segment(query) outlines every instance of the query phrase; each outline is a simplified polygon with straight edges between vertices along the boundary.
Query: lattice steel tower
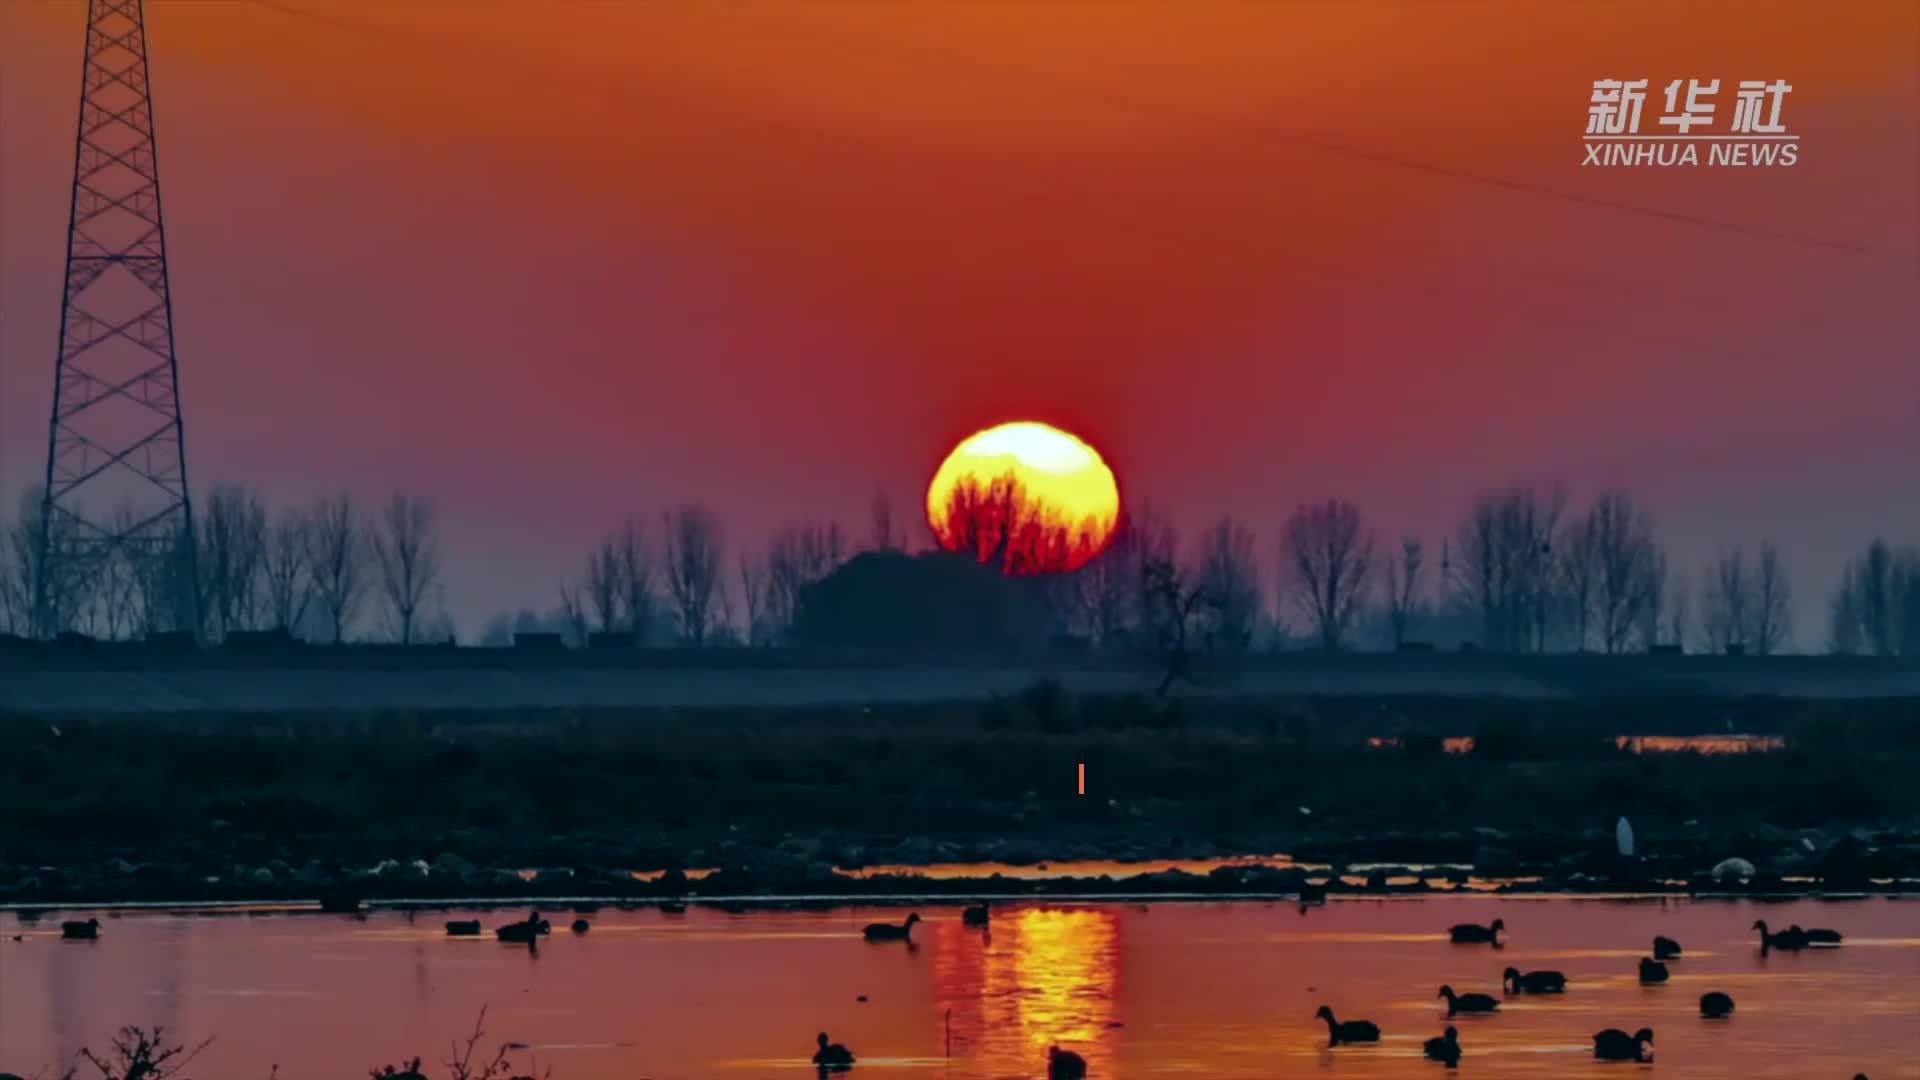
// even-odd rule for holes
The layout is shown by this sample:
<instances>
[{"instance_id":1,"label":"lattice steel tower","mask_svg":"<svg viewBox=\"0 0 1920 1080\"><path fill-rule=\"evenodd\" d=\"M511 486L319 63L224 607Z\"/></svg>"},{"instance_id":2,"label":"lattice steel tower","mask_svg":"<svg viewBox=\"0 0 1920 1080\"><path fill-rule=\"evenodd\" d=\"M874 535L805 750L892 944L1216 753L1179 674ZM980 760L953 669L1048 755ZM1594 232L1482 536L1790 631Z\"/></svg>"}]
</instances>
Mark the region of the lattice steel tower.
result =
<instances>
[{"instance_id":1,"label":"lattice steel tower","mask_svg":"<svg viewBox=\"0 0 1920 1080\"><path fill-rule=\"evenodd\" d=\"M193 536L143 13L141 0L89 0L63 299L34 601L35 631L43 636L70 629L108 637L198 626Z\"/></svg>"}]
</instances>

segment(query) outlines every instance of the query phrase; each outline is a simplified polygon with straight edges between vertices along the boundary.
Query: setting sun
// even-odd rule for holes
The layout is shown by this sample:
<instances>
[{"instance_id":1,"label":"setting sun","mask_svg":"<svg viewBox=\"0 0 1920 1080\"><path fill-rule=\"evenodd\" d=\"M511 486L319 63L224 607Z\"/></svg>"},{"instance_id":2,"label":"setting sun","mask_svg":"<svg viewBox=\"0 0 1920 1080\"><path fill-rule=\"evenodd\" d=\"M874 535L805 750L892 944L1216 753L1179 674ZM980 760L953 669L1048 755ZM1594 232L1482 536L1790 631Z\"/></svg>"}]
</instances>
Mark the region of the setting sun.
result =
<instances>
[{"instance_id":1,"label":"setting sun","mask_svg":"<svg viewBox=\"0 0 1920 1080\"><path fill-rule=\"evenodd\" d=\"M1098 554L1111 539L1120 517L1120 498L1114 474L1096 450L1076 436L1044 423L1020 420L983 430L962 441L944 460L929 484L926 503L929 524L942 545L950 550L976 552L983 562L998 561L1011 573L1063 572L1077 569Z\"/></svg>"}]
</instances>

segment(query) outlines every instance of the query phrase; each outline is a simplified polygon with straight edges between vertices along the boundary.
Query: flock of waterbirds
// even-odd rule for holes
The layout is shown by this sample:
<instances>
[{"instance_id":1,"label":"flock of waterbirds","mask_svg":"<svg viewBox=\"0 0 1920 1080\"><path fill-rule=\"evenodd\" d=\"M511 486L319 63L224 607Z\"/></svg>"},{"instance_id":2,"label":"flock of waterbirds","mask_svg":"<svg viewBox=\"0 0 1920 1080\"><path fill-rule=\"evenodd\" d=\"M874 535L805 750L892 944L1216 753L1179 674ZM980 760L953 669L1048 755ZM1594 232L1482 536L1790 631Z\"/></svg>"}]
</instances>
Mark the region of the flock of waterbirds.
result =
<instances>
[{"instance_id":1,"label":"flock of waterbirds","mask_svg":"<svg viewBox=\"0 0 1920 1080\"><path fill-rule=\"evenodd\" d=\"M1610 1027L1593 1035L1593 1056L1602 1061L1650 1062L1655 1032L1648 1026L1631 1033ZM1764 920L1754 922L1762 952L1840 946L1844 935L1829 929L1804 929L1796 925L1773 933ZM1569 980L1563 972L1548 970L1525 972L1510 966L1502 974L1502 993L1513 995L1566 993ZM1329 1005L1321 1005L1314 1017L1328 1024L1328 1046L1376 1043L1381 1040L1381 1028L1371 1020L1339 1020ZM1670 978L1668 963L1682 959L1684 947L1671 937L1655 936L1650 955L1639 959L1639 979L1645 985L1663 984ZM1501 1000L1484 992L1457 993L1451 985L1442 985L1436 996L1447 1001L1447 1016L1492 1014L1500 1010ZM1452 944L1503 947L1504 920L1496 918L1489 924L1458 924L1448 930ZM1464 1054L1457 1027L1449 1025L1441 1035L1424 1040L1423 1056L1450 1069L1458 1068ZM852 1052L823 1033L818 1036L819 1051L812 1060L824 1073L849 1071L855 1062ZM1086 1062L1077 1054L1054 1047L1049 1052L1047 1080L1080 1080L1088 1075ZM863 928L863 937L870 942L910 941L913 928L922 919L917 913L910 913L902 923L872 923ZM1733 998L1722 991L1709 991L1699 998L1699 1013L1706 1019L1725 1019L1735 1010ZM987 926L991 920L988 906L983 903L965 908L962 921L971 926ZM1867 1080L1864 1074L1857 1074L1853 1080Z\"/></svg>"},{"instance_id":2,"label":"flock of waterbirds","mask_svg":"<svg viewBox=\"0 0 1920 1080\"><path fill-rule=\"evenodd\" d=\"M1844 935L1831 929L1791 927L1775 932L1761 919L1753 924L1763 955L1770 950L1794 951L1842 945ZM1655 1034L1648 1026L1631 1033L1610 1027L1593 1035L1593 1056L1599 1060L1649 1062ZM1322 1004L1314 1016L1328 1025L1328 1047L1380 1042L1382 1029L1370 1020L1339 1020L1331 1007ZM1502 974L1502 993L1514 995L1566 993L1568 981L1563 972L1547 970L1524 972L1509 966ZM1681 943L1663 936L1654 937L1650 955L1639 959L1639 979L1645 985L1661 984L1669 979L1668 963L1683 958ZM1457 993L1450 985L1442 985L1436 997L1447 1001L1447 1016L1492 1014L1499 1010L1502 1001L1484 992ZM501 925L493 931L499 941L534 945L551 931L551 923L536 909L524 920ZM822 1074L851 1071L856 1061L853 1052L821 1032L811 1061ZM1441 1035L1424 1040L1423 1056L1450 1069L1457 1068L1465 1054L1457 1028L1448 1026ZM1458 924L1448 930L1452 944L1503 946L1504 920L1496 918L1489 924ZM1085 1080L1088 1066L1079 1054L1055 1046L1049 1049L1047 1080ZM902 923L873 922L862 929L867 942L912 941L912 929L923 919L911 912ZM1710 991L1699 998L1699 1012L1706 1019L1724 1019L1735 1010L1735 1001L1723 991ZM63 940L97 940L101 932L98 918L62 922ZM480 920L451 920L444 923L447 935L476 938L484 933ZM991 911L984 901L964 908L962 922L973 927L990 926ZM570 928L577 936L591 929L587 919L576 918ZM1868 1080L1862 1073L1853 1080Z\"/></svg>"},{"instance_id":3,"label":"flock of waterbirds","mask_svg":"<svg viewBox=\"0 0 1920 1080\"><path fill-rule=\"evenodd\" d=\"M1593 1035L1593 1056L1599 1060L1650 1062L1655 1032L1648 1026L1631 1033L1610 1027ZM1751 928L1759 933L1762 953L1775 949L1794 950L1841 945L1844 935L1829 929L1804 929L1796 925L1776 933L1762 919ZM1509 966L1502 975L1502 992L1513 995L1566 993L1568 981L1563 972L1547 970L1524 972ZM1340 1021L1329 1006L1322 1005L1315 1015L1329 1026L1329 1047L1359 1043L1378 1043L1381 1028L1369 1020ZM1678 941L1658 935L1653 939L1651 955L1638 959L1639 979L1643 985L1659 985L1669 980L1668 962L1679 960L1685 951ZM1498 1011L1502 1002L1491 995L1479 993L1457 994L1451 986L1441 986L1437 997L1446 999L1448 1019L1463 1014L1487 1015ZM1457 1028L1449 1025L1440 1036L1427 1039L1422 1046L1425 1058L1456 1069L1464 1055ZM1449 940L1455 944L1487 944L1499 949L1505 922L1497 918L1487 925L1461 924L1449 928ZM1736 1009L1731 995L1712 990L1699 998L1699 1011L1705 1019L1725 1019ZM1857 1074L1853 1080L1868 1080L1863 1074Z\"/></svg>"}]
</instances>

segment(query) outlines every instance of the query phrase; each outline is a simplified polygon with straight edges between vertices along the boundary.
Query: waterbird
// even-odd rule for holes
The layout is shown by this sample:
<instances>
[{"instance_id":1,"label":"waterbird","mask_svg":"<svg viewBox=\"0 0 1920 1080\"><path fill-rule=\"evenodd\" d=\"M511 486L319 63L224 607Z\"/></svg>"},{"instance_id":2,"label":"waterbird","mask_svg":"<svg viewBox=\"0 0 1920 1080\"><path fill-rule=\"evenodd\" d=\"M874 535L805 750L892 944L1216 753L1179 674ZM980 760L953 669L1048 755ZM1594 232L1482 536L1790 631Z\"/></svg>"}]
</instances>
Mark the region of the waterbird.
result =
<instances>
[{"instance_id":1,"label":"waterbird","mask_svg":"<svg viewBox=\"0 0 1920 1080\"><path fill-rule=\"evenodd\" d=\"M1499 1002L1490 995L1475 993L1457 995L1450 985L1443 985L1439 990L1437 997L1445 998L1448 1003L1448 1017L1452 1017L1457 1013L1489 1013L1499 1009Z\"/></svg>"},{"instance_id":2,"label":"waterbird","mask_svg":"<svg viewBox=\"0 0 1920 1080\"><path fill-rule=\"evenodd\" d=\"M1461 924L1451 927L1449 932L1451 941L1457 944L1470 944L1487 943L1498 944L1498 936L1504 929L1504 920L1496 918L1489 926L1474 924Z\"/></svg>"},{"instance_id":3,"label":"waterbird","mask_svg":"<svg viewBox=\"0 0 1920 1080\"><path fill-rule=\"evenodd\" d=\"M534 911L526 921L507 924L496 929L497 940L521 943L534 943L540 935L550 933L550 923Z\"/></svg>"},{"instance_id":4,"label":"waterbird","mask_svg":"<svg viewBox=\"0 0 1920 1080\"><path fill-rule=\"evenodd\" d=\"M90 918L84 921L67 921L62 923L62 938L66 940L96 940L99 935L99 928L100 924L97 918Z\"/></svg>"},{"instance_id":5,"label":"waterbird","mask_svg":"<svg viewBox=\"0 0 1920 1080\"><path fill-rule=\"evenodd\" d=\"M1752 928L1760 933L1762 953L1770 949L1797 950L1805 948L1808 942L1805 932L1796 927L1778 932L1770 932L1768 925L1764 920L1757 920Z\"/></svg>"},{"instance_id":6,"label":"waterbird","mask_svg":"<svg viewBox=\"0 0 1920 1080\"><path fill-rule=\"evenodd\" d=\"M922 918L916 913L911 913L903 924L877 923L867 925L862 932L865 938L869 942L903 940L910 940L911 928Z\"/></svg>"},{"instance_id":7,"label":"waterbird","mask_svg":"<svg viewBox=\"0 0 1920 1080\"><path fill-rule=\"evenodd\" d=\"M1377 1025L1369 1021L1362 1020L1339 1022L1329 1006L1322 1005L1315 1014L1315 1019L1325 1019L1329 1029L1329 1046L1336 1046L1341 1043L1376 1042L1380 1040L1380 1030Z\"/></svg>"},{"instance_id":8,"label":"waterbird","mask_svg":"<svg viewBox=\"0 0 1920 1080\"><path fill-rule=\"evenodd\" d=\"M969 926L982 927L990 924L990 911L987 903L983 901L975 905L963 908L962 918L963 924Z\"/></svg>"},{"instance_id":9,"label":"waterbird","mask_svg":"<svg viewBox=\"0 0 1920 1080\"><path fill-rule=\"evenodd\" d=\"M462 921L458 920L447 921L445 925L446 933L450 936L478 936L482 929L481 923L478 919Z\"/></svg>"},{"instance_id":10,"label":"waterbird","mask_svg":"<svg viewBox=\"0 0 1920 1080\"><path fill-rule=\"evenodd\" d=\"M1797 924L1789 927L1788 933L1800 935L1809 945L1837 945L1842 943L1843 935L1839 932L1831 929L1817 928L1803 930Z\"/></svg>"},{"instance_id":11,"label":"waterbird","mask_svg":"<svg viewBox=\"0 0 1920 1080\"><path fill-rule=\"evenodd\" d=\"M1642 984L1654 984L1667 982L1669 976L1669 971L1665 964L1643 956L1639 963L1639 979Z\"/></svg>"},{"instance_id":12,"label":"waterbird","mask_svg":"<svg viewBox=\"0 0 1920 1080\"><path fill-rule=\"evenodd\" d=\"M1503 974L1503 988L1511 986L1514 993L1559 993L1565 990L1566 978L1562 972L1547 970L1523 973L1516 968L1508 967Z\"/></svg>"},{"instance_id":13,"label":"waterbird","mask_svg":"<svg viewBox=\"0 0 1920 1080\"><path fill-rule=\"evenodd\" d=\"M1662 936L1656 936L1653 940L1653 959L1664 961L1680 958L1683 951L1682 946L1676 940Z\"/></svg>"},{"instance_id":14,"label":"waterbird","mask_svg":"<svg viewBox=\"0 0 1920 1080\"><path fill-rule=\"evenodd\" d=\"M1618 1029L1606 1029L1593 1036L1595 1057L1602 1060L1645 1062L1648 1058L1647 1047L1655 1040L1652 1028L1643 1028L1631 1036Z\"/></svg>"},{"instance_id":15,"label":"waterbird","mask_svg":"<svg viewBox=\"0 0 1920 1080\"><path fill-rule=\"evenodd\" d=\"M687 904L680 902L663 902L659 904L659 909L662 914L684 914L687 909Z\"/></svg>"},{"instance_id":16,"label":"waterbird","mask_svg":"<svg viewBox=\"0 0 1920 1080\"><path fill-rule=\"evenodd\" d=\"M1424 1045L1424 1053L1428 1059L1444 1063L1449 1068L1457 1067L1462 1055L1462 1050L1458 1041L1458 1030L1450 1025L1441 1037L1429 1038Z\"/></svg>"},{"instance_id":17,"label":"waterbird","mask_svg":"<svg viewBox=\"0 0 1920 1080\"><path fill-rule=\"evenodd\" d=\"M1700 999L1700 1010L1703 1017L1712 1018L1723 1018L1734 1012L1735 1004L1732 998L1723 992L1713 991L1702 995Z\"/></svg>"},{"instance_id":18,"label":"waterbird","mask_svg":"<svg viewBox=\"0 0 1920 1080\"><path fill-rule=\"evenodd\" d=\"M1057 1045L1049 1048L1048 1065L1048 1080L1083 1080L1087 1075L1087 1065L1083 1057L1075 1052L1061 1050Z\"/></svg>"},{"instance_id":19,"label":"waterbird","mask_svg":"<svg viewBox=\"0 0 1920 1080\"><path fill-rule=\"evenodd\" d=\"M843 1072L850 1070L855 1062L854 1054L845 1045L830 1042L829 1034L822 1032L817 1035L818 1049L810 1060L823 1071Z\"/></svg>"}]
</instances>

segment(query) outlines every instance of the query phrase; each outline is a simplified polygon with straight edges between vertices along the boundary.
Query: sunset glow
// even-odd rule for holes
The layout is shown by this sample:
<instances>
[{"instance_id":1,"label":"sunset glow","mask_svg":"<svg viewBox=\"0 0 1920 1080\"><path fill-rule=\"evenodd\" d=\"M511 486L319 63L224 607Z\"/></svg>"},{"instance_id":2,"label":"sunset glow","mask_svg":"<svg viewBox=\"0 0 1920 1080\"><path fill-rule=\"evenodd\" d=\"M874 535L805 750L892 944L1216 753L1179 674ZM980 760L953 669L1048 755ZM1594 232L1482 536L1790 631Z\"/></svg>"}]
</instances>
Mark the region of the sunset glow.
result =
<instances>
[{"instance_id":1,"label":"sunset glow","mask_svg":"<svg viewBox=\"0 0 1920 1080\"><path fill-rule=\"evenodd\" d=\"M989 493L1004 488L1021 507L1017 515L1027 517L1030 529L1052 535L1061 556L1046 561L1045 569L1073 571L1104 549L1119 521L1120 499L1115 475L1095 449L1076 436L1041 422L1019 421L983 430L962 441L943 462L929 483L926 505L929 524L942 545L953 551L979 547L974 530L958 522L957 502L990 497Z\"/></svg>"}]
</instances>

